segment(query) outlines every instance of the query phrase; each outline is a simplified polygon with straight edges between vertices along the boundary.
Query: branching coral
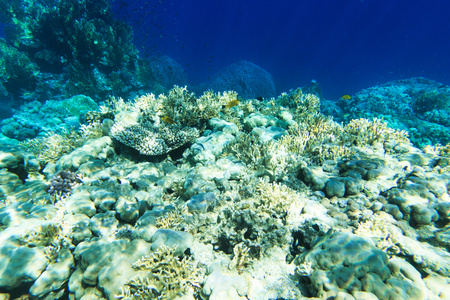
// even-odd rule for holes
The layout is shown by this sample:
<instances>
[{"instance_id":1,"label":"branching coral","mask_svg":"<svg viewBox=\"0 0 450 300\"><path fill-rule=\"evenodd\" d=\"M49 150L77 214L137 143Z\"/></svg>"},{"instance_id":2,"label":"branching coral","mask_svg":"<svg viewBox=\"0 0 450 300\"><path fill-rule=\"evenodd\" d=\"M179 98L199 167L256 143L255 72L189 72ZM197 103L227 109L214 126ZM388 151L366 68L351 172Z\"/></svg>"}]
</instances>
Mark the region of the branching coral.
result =
<instances>
[{"instance_id":1,"label":"branching coral","mask_svg":"<svg viewBox=\"0 0 450 300\"><path fill-rule=\"evenodd\" d=\"M233 256L232 260L228 266L229 269L235 269L241 274L245 268L249 266L252 262L252 259L251 259L249 254L250 248L244 245L244 243L240 243L236 245L235 245L233 249Z\"/></svg>"},{"instance_id":2,"label":"branching coral","mask_svg":"<svg viewBox=\"0 0 450 300\"><path fill-rule=\"evenodd\" d=\"M316 114L320 111L320 99L316 95L312 94L303 94L301 88L297 89L292 91L288 95L287 93L283 93L278 97L277 102L283 106L288 107L294 109L295 113L294 117L297 122L303 119L308 116Z\"/></svg>"},{"instance_id":3,"label":"branching coral","mask_svg":"<svg viewBox=\"0 0 450 300\"><path fill-rule=\"evenodd\" d=\"M79 131L62 134L53 133L53 132L48 133L43 137L39 137L32 139L30 139L20 143L20 147L25 151L30 151L44 164L58 160L61 156L70 152L81 145L86 141L90 139L101 137L102 133L101 125L98 123L93 123L89 125L82 125Z\"/></svg>"},{"instance_id":4,"label":"branching coral","mask_svg":"<svg viewBox=\"0 0 450 300\"><path fill-rule=\"evenodd\" d=\"M309 163L318 164L322 163L326 160L337 160L345 156L349 156L355 152L341 143L341 137L344 129L339 124L320 114L317 113L306 117L296 126L291 126L288 131L288 134L283 136L280 140L280 144L286 147L288 153L297 158L297 161L303 160Z\"/></svg>"},{"instance_id":5,"label":"branching coral","mask_svg":"<svg viewBox=\"0 0 450 300\"><path fill-rule=\"evenodd\" d=\"M23 234L20 239L21 242L29 246L42 246L46 247L53 243L57 239L58 239L62 231L61 226L53 223L43 224L38 226Z\"/></svg>"},{"instance_id":6,"label":"branching coral","mask_svg":"<svg viewBox=\"0 0 450 300\"><path fill-rule=\"evenodd\" d=\"M121 294L115 296L118 299L173 299L177 296L191 295L198 293L204 280L204 268L195 263L192 257L184 257L180 258L174 255L175 249L163 246L156 251L142 258L133 264L132 268L140 273L128 280L121 289Z\"/></svg>"},{"instance_id":7,"label":"branching coral","mask_svg":"<svg viewBox=\"0 0 450 300\"><path fill-rule=\"evenodd\" d=\"M398 130L390 128L380 119L375 118L371 121L367 119L354 119L348 124L344 127L345 137L344 141L350 144L362 145L366 144L371 145L375 142L383 142L387 140L392 139L399 141L408 142L408 133L403 130Z\"/></svg>"},{"instance_id":8,"label":"branching coral","mask_svg":"<svg viewBox=\"0 0 450 300\"><path fill-rule=\"evenodd\" d=\"M25 151L29 151L36 155L38 159L45 163L49 162L53 162L59 159L63 155L69 152L75 148L75 146L72 142L68 135L62 135L54 133L47 133L45 137L40 137L24 141L20 145Z\"/></svg>"},{"instance_id":9,"label":"branching coral","mask_svg":"<svg viewBox=\"0 0 450 300\"><path fill-rule=\"evenodd\" d=\"M295 167L301 158L293 152L290 153L287 145L278 141L260 142L256 136L243 133L234 141L229 143L225 148L224 152L232 155L244 162L247 167L256 171L260 175L265 174L271 176L272 180L285 176L290 168Z\"/></svg>"},{"instance_id":10,"label":"branching coral","mask_svg":"<svg viewBox=\"0 0 450 300\"><path fill-rule=\"evenodd\" d=\"M167 96L161 96L163 103L163 111L165 115L170 117L177 123L187 126L193 126L200 127L210 119L218 116L224 105L233 100L237 100L237 93L230 91L216 94L211 91L204 92L202 96L196 98L194 94L188 92L186 87L183 88L176 86L172 89L171 89Z\"/></svg>"},{"instance_id":11,"label":"branching coral","mask_svg":"<svg viewBox=\"0 0 450 300\"><path fill-rule=\"evenodd\" d=\"M170 211L166 214L163 216L157 218L156 221L156 227L163 229L181 230L181 229L186 226L183 224L184 218L186 216L190 214L188 210L187 206L180 207L175 205L175 209Z\"/></svg>"},{"instance_id":12,"label":"branching coral","mask_svg":"<svg viewBox=\"0 0 450 300\"><path fill-rule=\"evenodd\" d=\"M121 99L111 98L106 106L101 107L102 113L116 113L116 122L111 129L111 136L120 142L137 150L142 154L149 155L163 155L197 138L200 130L204 130L207 121L218 116L221 111L226 109L225 105L230 101L236 101L237 93L231 92L215 93L208 91L198 98L193 93L189 93L186 88L175 86L167 95L161 94L156 98L152 93L138 98L132 102L125 102Z\"/></svg>"},{"instance_id":13,"label":"branching coral","mask_svg":"<svg viewBox=\"0 0 450 300\"><path fill-rule=\"evenodd\" d=\"M389 225L388 221L376 216L374 216L365 222L360 224L354 233L359 236L372 238L376 244L377 248L378 248L390 255L398 255L401 251L399 244L399 236L401 236L401 231L393 225Z\"/></svg>"},{"instance_id":14,"label":"branching coral","mask_svg":"<svg viewBox=\"0 0 450 300\"><path fill-rule=\"evenodd\" d=\"M23 245L30 247L44 247L44 251L49 261L53 262L57 259L58 254L62 247L67 247L70 243L68 236L72 228L63 221L64 213L62 205L53 216L46 216L47 220L41 222L37 225L25 231L20 235L18 237L18 241Z\"/></svg>"}]
</instances>

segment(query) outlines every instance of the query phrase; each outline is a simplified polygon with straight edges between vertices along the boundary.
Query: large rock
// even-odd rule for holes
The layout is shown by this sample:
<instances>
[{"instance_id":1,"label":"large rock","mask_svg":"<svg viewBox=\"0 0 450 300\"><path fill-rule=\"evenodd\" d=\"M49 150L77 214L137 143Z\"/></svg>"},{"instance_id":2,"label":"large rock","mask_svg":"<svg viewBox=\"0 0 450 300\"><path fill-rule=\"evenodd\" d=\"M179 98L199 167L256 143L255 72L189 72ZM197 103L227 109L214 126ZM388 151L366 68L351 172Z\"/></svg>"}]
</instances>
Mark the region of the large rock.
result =
<instances>
[{"instance_id":1,"label":"large rock","mask_svg":"<svg viewBox=\"0 0 450 300\"><path fill-rule=\"evenodd\" d=\"M155 56L150 59L146 61L140 61L144 65L140 66L139 75L141 81L146 85L153 85L158 84L162 86L167 89L171 88L175 85L182 86L187 84L187 78L186 73L182 66L168 56Z\"/></svg>"},{"instance_id":2,"label":"large rock","mask_svg":"<svg viewBox=\"0 0 450 300\"><path fill-rule=\"evenodd\" d=\"M42 247L29 248L26 246L21 246L15 243L6 241L3 237L0 237L0 241L4 243L0 249L0 288L7 289L12 289L24 284L32 282L38 278L48 265L48 260Z\"/></svg>"},{"instance_id":3,"label":"large rock","mask_svg":"<svg viewBox=\"0 0 450 300\"><path fill-rule=\"evenodd\" d=\"M74 252L74 257L79 263L70 278L68 286L70 293L74 294L76 299L89 295L89 287L95 287L103 291L109 299L114 299L114 296L120 293L120 287L130 278L134 275L132 264L142 257L150 253L150 244L138 239L133 241L119 240L100 240L93 241L84 241L77 246Z\"/></svg>"},{"instance_id":4,"label":"large rock","mask_svg":"<svg viewBox=\"0 0 450 300\"><path fill-rule=\"evenodd\" d=\"M263 97L268 98L276 96L276 91L274 82L272 76L265 70L251 62L245 61L240 61L223 69L209 82L202 86L203 90L210 89L217 91L223 91L232 90L237 92L242 98L247 99L259 97Z\"/></svg>"}]
</instances>

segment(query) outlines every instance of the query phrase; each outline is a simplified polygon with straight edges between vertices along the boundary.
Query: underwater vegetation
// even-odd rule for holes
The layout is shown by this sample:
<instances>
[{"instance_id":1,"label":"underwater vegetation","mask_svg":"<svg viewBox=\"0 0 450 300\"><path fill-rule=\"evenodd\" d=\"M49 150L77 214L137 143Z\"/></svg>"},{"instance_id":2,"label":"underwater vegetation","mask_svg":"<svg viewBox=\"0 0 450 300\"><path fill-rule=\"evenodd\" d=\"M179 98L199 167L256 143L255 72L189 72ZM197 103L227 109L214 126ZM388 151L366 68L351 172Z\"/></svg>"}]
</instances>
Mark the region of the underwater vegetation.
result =
<instances>
[{"instance_id":1,"label":"underwater vegetation","mask_svg":"<svg viewBox=\"0 0 450 300\"><path fill-rule=\"evenodd\" d=\"M130 26L113 18L109 0L93 1L94 0L47 1L13 0L0 2L0 19L5 25L5 38L0 40L0 96L12 96L20 103L33 100L62 99L75 95L82 94L99 100L111 95L127 97L135 93L144 86L151 90L163 92L175 84L185 84L186 80L183 69L174 61L166 56L154 56L150 60L139 58L138 52L133 43L133 31Z\"/></svg>"}]
</instances>

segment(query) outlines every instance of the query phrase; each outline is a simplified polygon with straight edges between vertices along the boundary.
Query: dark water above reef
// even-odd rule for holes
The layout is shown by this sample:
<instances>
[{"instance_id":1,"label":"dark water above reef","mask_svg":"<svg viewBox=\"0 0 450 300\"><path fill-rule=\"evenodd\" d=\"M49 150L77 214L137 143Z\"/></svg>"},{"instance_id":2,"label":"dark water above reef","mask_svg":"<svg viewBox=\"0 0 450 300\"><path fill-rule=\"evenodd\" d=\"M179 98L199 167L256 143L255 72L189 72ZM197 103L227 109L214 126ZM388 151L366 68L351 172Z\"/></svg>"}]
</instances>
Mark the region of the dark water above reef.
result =
<instances>
[{"instance_id":1,"label":"dark water above reef","mask_svg":"<svg viewBox=\"0 0 450 300\"><path fill-rule=\"evenodd\" d=\"M279 93L306 84L313 79L317 80L323 88L324 96L333 99L345 94L350 94L371 86L391 80L422 76L446 83L450 82L448 54L450 50L450 24L445 21L450 2L442 0L425 1L389 0L374 1L338 0L319 1L309 0L263 1L259 0L241 1L129 1L114 1L113 9L117 17L132 24L135 31L135 43L140 46L141 53L151 53L155 50L169 55L184 66L191 81L196 82L204 81L224 67L242 59L254 62L273 75Z\"/></svg>"}]
</instances>

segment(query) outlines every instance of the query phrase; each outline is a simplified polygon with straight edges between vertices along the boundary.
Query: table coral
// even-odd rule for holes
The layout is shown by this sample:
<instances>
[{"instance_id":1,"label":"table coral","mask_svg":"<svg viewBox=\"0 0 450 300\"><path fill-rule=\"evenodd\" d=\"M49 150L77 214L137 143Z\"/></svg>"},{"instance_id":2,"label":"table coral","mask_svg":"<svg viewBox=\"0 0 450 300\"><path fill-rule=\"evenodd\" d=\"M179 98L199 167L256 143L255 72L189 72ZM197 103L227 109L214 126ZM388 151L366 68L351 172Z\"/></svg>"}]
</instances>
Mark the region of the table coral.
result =
<instances>
[{"instance_id":1,"label":"table coral","mask_svg":"<svg viewBox=\"0 0 450 300\"><path fill-rule=\"evenodd\" d=\"M110 132L111 136L122 143L139 151L139 153L146 155L163 155L195 139L198 135L198 130L194 128L180 127L176 125L169 125L158 128L145 124L128 125L117 121L112 127Z\"/></svg>"}]
</instances>

